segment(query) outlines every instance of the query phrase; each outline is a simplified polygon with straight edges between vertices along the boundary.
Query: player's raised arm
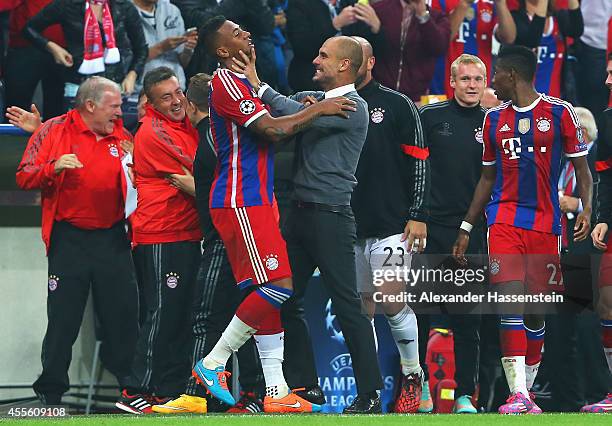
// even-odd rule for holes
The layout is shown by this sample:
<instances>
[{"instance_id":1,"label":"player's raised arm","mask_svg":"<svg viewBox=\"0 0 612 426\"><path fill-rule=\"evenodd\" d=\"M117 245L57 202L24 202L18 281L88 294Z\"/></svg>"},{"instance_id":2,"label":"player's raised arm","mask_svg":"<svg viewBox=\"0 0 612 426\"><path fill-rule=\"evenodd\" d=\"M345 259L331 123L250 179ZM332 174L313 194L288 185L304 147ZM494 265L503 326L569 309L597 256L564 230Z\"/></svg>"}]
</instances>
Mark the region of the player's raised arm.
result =
<instances>
[{"instance_id":1,"label":"player's raised arm","mask_svg":"<svg viewBox=\"0 0 612 426\"><path fill-rule=\"evenodd\" d=\"M294 135L311 126L316 118L327 115L328 116L337 115L348 119L347 111L356 111L356 103L348 98L342 97L336 97L323 100L295 114L288 116L276 118L272 117L268 114L264 114L253 123L252 130L259 134L265 136L269 141L277 142Z\"/></svg>"}]
</instances>

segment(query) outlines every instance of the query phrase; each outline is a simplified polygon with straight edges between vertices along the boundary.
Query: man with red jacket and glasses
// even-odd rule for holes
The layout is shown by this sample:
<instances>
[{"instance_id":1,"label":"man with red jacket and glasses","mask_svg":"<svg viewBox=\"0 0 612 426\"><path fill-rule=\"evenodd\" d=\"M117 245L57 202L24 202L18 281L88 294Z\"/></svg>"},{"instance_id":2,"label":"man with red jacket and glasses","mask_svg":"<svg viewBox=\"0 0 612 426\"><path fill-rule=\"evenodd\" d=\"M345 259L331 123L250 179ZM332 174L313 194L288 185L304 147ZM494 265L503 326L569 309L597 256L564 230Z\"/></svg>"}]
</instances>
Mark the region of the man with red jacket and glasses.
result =
<instances>
[{"instance_id":1,"label":"man with red jacket and glasses","mask_svg":"<svg viewBox=\"0 0 612 426\"><path fill-rule=\"evenodd\" d=\"M200 260L200 241L202 237L194 196L171 185L168 175L191 173L198 144L198 134L186 116L186 99L175 73L167 67L159 67L147 73L143 81L147 102L134 143L134 164L135 184L138 194L137 208L132 217L134 253L139 279L144 289L148 311L140 334L132 367L132 375L116 406L125 411L135 414L150 413L152 405L164 403L167 399L180 395L184 390L191 367L191 306L196 275Z\"/></svg>"},{"instance_id":2,"label":"man with red jacket and glasses","mask_svg":"<svg viewBox=\"0 0 612 426\"><path fill-rule=\"evenodd\" d=\"M31 137L16 174L17 184L24 189L40 189L42 197L42 236L48 253L48 292L47 307L48 323L42 350L43 372L32 386L43 404L52 405L60 404L62 394L69 389L68 372L72 354L72 346L78 335L84 310L91 287L104 342L102 355L106 368L116 376L120 386L126 386L138 331L137 306L137 288L130 248L124 227L126 181L121 162L123 152L120 141L132 138L123 128L121 118L121 90L116 83L101 77L92 77L84 82L77 92L74 110L45 122Z\"/></svg>"}]
</instances>

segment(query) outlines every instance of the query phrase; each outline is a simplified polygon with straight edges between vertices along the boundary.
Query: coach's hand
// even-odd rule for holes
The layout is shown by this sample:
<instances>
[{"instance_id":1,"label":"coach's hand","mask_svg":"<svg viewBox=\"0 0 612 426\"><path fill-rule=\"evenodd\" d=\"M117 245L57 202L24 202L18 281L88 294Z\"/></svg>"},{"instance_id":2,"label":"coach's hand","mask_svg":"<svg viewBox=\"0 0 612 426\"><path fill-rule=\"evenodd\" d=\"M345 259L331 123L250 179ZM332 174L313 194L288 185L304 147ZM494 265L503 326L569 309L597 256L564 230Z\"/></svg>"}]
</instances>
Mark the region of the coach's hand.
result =
<instances>
[{"instance_id":1,"label":"coach's hand","mask_svg":"<svg viewBox=\"0 0 612 426\"><path fill-rule=\"evenodd\" d=\"M59 174L66 169L82 168L83 164L80 162L75 154L63 154L55 163L54 168L55 174Z\"/></svg>"},{"instance_id":2,"label":"coach's hand","mask_svg":"<svg viewBox=\"0 0 612 426\"><path fill-rule=\"evenodd\" d=\"M407 241L406 247L408 251L420 253L425 249L426 245L427 232L427 228L426 223L412 220L409 220L405 227L403 234L400 241Z\"/></svg>"},{"instance_id":3,"label":"coach's hand","mask_svg":"<svg viewBox=\"0 0 612 426\"><path fill-rule=\"evenodd\" d=\"M347 111L356 111L356 102L342 96L338 96L340 97L329 98L318 102L310 108L318 108L322 115L331 116L336 115L340 116L344 118L349 118Z\"/></svg>"},{"instance_id":4,"label":"coach's hand","mask_svg":"<svg viewBox=\"0 0 612 426\"><path fill-rule=\"evenodd\" d=\"M239 51L240 59L232 57L232 69L236 72L244 74L248 80L250 84L254 87L256 91L260 88L261 82L258 77L256 70L256 55L255 48L251 46L250 53L250 58L246 53L241 50Z\"/></svg>"},{"instance_id":5,"label":"coach's hand","mask_svg":"<svg viewBox=\"0 0 612 426\"><path fill-rule=\"evenodd\" d=\"M585 239L589 235L590 229L590 219L592 214L591 209L586 209L578 214L574 228L574 241L581 241Z\"/></svg>"},{"instance_id":6,"label":"coach's hand","mask_svg":"<svg viewBox=\"0 0 612 426\"><path fill-rule=\"evenodd\" d=\"M470 234L462 229L460 229L455 243L452 249L452 254L454 258L459 264L463 266L467 265L467 259L465 258L465 254L467 250L469 244Z\"/></svg>"}]
</instances>

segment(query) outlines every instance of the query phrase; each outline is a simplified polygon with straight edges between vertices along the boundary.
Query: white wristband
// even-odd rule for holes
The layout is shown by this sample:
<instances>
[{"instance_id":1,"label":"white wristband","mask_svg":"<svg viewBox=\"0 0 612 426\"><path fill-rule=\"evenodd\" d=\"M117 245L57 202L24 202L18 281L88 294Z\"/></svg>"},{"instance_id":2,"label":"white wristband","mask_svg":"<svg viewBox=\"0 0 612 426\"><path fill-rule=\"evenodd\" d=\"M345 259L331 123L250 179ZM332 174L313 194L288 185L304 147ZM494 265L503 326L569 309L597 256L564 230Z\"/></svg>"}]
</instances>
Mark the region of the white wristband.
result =
<instances>
[{"instance_id":1,"label":"white wristband","mask_svg":"<svg viewBox=\"0 0 612 426\"><path fill-rule=\"evenodd\" d=\"M465 231L469 234L472 230L473 229L473 225L463 220L459 228Z\"/></svg>"},{"instance_id":2,"label":"white wristband","mask_svg":"<svg viewBox=\"0 0 612 426\"><path fill-rule=\"evenodd\" d=\"M257 91L257 95L260 99L262 97L264 93L270 86L266 83L262 82L260 85L259 89Z\"/></svg>"}]
</instances>

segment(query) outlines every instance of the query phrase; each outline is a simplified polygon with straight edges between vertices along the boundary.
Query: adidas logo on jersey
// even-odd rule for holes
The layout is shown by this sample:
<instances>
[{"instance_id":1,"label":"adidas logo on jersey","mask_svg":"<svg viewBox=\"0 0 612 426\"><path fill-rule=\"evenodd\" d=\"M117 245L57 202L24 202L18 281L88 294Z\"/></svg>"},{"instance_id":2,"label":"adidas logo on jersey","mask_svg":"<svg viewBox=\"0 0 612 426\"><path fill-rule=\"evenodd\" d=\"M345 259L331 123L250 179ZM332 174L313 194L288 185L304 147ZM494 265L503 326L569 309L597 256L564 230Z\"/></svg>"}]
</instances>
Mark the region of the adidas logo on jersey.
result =
<instances>
[{"instance_id":1,"label":"adidas logo on jersey","mask_svg":"<svg viewBox=\"0 0 612 426\"><path fill-rule=\"evenodd\" d=\"M507 132L511 131L511 129L506 122L501 128L499 131L500 132Z\"/></svg>"}]
</instances>

